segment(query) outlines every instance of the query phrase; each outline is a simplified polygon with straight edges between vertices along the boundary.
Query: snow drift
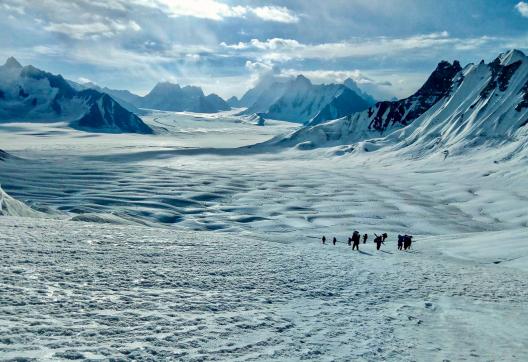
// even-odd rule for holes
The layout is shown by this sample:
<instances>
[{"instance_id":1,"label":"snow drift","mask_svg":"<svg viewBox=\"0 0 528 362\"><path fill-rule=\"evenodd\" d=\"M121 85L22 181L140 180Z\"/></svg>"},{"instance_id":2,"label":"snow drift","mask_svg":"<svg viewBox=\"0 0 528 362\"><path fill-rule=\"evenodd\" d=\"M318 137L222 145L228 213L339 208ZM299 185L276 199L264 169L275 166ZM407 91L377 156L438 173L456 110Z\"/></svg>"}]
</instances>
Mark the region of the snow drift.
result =
<instances>
[{"instance_id":1,"label":"snow drift","mask_svg":"<svg viewBox=\"0 0 528 362\"><path fill-rule=\"evenodd\" d=\"M12 216L35 217L42 217L45 215L38 211L34 210L30 207L24 203L15 199L7 194L0 185L0 216Z\"/></svg>"}]
</instances>

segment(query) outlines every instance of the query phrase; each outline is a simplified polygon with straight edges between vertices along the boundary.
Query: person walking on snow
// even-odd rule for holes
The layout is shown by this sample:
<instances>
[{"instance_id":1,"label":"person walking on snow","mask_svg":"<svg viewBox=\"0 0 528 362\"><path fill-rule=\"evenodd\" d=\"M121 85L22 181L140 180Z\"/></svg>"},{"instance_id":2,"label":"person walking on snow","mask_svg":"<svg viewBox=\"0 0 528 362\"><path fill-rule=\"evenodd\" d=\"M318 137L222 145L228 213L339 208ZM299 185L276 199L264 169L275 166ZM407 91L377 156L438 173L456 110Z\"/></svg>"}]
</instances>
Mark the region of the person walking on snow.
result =
<instances>
[{"instance_id":1,"label":"person walking on snow","mask_svg":"<svg viewBox=\"0 0 528 362\"><path fill-rule=\"evenodd\" d=\"M388 237L387 233L383 233L382 236L382 240L384 243L387 237Z\"/></svg>"},{"instance_id":2,"label":"person walking on snow","mask_svg":"<svg viewBox=\"0 0 528 362\"><path fill-rule=\"evenodd\" d=\"M411 248L412 242L412 236L408 235L406 235L403 237L404 245L404 250L407 250Z\"/></svg>"},{"instance_id":3,"label":"person walking on snow","mask_svg":"<svg viewBox=\"0 0 528 362\"><path fill-rule=\"evenodd\" d=\"M322 244L324 245L326 241L326 237L324 235L322 238Z\"/></svg>"},{"instance_id":4,"label":"person walking on snow","mask_svg":"<svg viewBox=\"0 0 528 362\"><path fill-rule=\"evenodd\" d=\"M363 244L367 244L366 243L368 239L368 235L366 232L363 236Z\"/></svg>"},{"instance_id":5,"label":"person walking on snow","mask_svg":"<svg viewBox=\"0 0 528 362\"><path fill-rule=\"evenodd\" d=\"M398 250L402 250L403 249L404 237L402 235L398 235L398 241L397 246L398 244Z\"/></svg>"},{"instance_id":6,"label":"person walking on snow","mask_svg":"<svg viewBox=\"0 0 528 362\"><path fill-rule=\"evenodd\" d=\"M352 236L352 240L353 244L352 249L353 251L355 249L359 251L360 235L358 231L354 231L353 235Z\"/></svg>"},{"instance_id":7,"label":"person walking on snow","mask_svg":"<svg viewBox=\"0 0 528 362\"><path fill-rule=\"evenodd\" d=\"M374 242L376 245L376 250L380 250L381 246L381 244L384 244L382 236L379 236L375 234L375 237Z\"/></svg>"},{"instance_id":8,"label":"person walking on snow","mask_svg":"<svg viewBox=\"0 0 528 362\"><path fill-rule=\"evenodd\" d=\"M336 245L337 240L336 237L333 237L333 245Z\"/></svg>"}]
</instances>

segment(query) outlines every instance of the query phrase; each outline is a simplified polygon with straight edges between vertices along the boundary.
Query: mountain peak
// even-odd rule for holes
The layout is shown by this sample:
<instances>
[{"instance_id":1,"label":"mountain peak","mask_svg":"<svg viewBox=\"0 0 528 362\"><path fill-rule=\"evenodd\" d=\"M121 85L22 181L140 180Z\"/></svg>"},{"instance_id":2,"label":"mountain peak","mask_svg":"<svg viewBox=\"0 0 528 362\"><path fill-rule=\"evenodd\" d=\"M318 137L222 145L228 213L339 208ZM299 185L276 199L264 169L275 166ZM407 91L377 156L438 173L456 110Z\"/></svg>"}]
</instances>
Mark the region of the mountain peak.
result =
<instances>
[{"instance_id":1,"label":"mountain peak","mask_svg":"<svg viewBox=\"0 0 528 362\"><path fill-rule=\"evenodd\" d=\"M22 67L22 66L15 58L11 56L6 61L3 67L16 69L21 69Z\"/></svg>"},{"instance_id":2,"label":"mountain peak","mask_svg":"<svg viewBox=\"0 0 528 362\"><path fill-rule=\"evenodd\" d=\"M498 60L501 65L509 65L518 61L521 60L521 61L526 59L526 55L521 51L517 49L512 49L504 53L500 54L496 61Z\"/></svg>"},{"instance_id":3,"label":"mountain peak","mask_svg":"<svg viewBox=\"0 0 528 362\"><path fill-rule=\"evenodd\" d=\"M166 88L164 89L171 88L180 88L180 85L175 83L172 83L168 81L163 81L157 83L154 88Z\"/></svg>"},{"instance_id":4,"label":"mountain peak","mask_svg":"<svg viewBox=\"0 0 528 362\"><path fill-rule=\"evenodd\" d=\"M301 74L295 78L295 83L299 84L312 85L311 81L303 75Z\"/></svg>"}]
</instances>

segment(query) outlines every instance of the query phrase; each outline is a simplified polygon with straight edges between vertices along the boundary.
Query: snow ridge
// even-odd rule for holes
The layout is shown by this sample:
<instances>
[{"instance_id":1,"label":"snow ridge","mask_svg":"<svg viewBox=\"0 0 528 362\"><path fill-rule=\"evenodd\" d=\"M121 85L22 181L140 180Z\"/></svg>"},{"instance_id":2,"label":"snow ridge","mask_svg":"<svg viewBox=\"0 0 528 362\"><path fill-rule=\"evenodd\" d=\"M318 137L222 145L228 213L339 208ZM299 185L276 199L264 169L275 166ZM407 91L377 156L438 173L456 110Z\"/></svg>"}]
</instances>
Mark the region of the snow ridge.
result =
<instances>
[{"instance_id":1,"label":"snow ridge","mask_svg":"<svg viewBox=\"0 0 528 362\"><path fill-rule=\"evenodd\" d=\"M409 98L390 102L380 102L366 110L332 121L317 125L309 125L287 136L274 139L266 144L289 147L302 145L302 148L313 148L349 145L347 150L364 151L373 151L386 146L417 158L435 152L463 152L481 145L492 146L502 145L512 142L519 142L519 147L515 153L522 153L526 156L527 149L528 117L528 57L518 50L513 50L499 56L491 63L470 64L462 69L458 61L451 63L442 60L421 88Z\"/></svg>"}]
</instances>

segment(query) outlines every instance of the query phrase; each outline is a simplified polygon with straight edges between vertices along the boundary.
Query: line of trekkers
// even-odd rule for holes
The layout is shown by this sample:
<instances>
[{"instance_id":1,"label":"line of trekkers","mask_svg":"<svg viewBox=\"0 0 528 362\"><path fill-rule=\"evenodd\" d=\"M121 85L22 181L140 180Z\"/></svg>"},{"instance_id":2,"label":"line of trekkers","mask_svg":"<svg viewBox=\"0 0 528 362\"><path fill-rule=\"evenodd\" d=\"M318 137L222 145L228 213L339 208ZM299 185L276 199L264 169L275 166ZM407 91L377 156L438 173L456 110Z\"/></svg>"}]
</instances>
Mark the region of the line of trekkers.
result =
<instances>
[{"instance_id":1,"label":"line of trekkers","mask_svg":"<svg viewBox=\"0 0 528 362\"><path fill-rule=\"evenodd\" d=\"M362 237L358 231L354 231L351 237L348 237L348 246L352 246L352 250L359 250L359 246L362 239L364 245L366 244L368 239L368 234L364 233ZM398 235L397 246L398 250L407 250L411 248L412 244L412 235ZM382 244L385 245L385 241L388 237L387 233L385 233L378 235L374 233L374 242L376 245L376 249L380 250ZM332 244L336 245L337 241L336 237L333 237ZM326 238L324 235L322 238L322 244L326 244Z\"/></svg>"}]
</instances>

